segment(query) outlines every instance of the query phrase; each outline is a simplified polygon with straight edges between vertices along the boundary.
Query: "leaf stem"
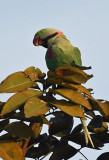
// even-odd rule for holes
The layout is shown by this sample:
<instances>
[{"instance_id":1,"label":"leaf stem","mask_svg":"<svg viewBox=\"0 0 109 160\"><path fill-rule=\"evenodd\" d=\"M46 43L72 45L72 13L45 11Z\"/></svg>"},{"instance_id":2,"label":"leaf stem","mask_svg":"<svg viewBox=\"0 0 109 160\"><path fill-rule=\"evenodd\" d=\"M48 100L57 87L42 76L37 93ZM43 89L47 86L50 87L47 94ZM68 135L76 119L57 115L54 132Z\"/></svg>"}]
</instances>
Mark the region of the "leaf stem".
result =
<instances>
[{"instance_id":1,"label":"leaf stem","mask_svg":"<svg viewBox=\"0 0 109 160\"><path fill-rule=\"evenodd\" d=\"M93 118L86 115L84 116L92 120Z\"/></svg>"}]
</instances>

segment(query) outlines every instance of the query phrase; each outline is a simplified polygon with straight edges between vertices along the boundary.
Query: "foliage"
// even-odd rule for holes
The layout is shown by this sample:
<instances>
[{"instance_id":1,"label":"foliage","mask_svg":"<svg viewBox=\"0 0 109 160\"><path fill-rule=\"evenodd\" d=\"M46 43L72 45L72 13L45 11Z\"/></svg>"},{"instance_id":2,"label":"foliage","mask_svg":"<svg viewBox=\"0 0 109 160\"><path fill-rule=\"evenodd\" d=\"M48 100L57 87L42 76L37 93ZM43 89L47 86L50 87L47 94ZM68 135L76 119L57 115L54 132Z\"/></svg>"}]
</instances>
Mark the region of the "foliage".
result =
<instances>
[{"instance_id":1,"label":"foliage","mask_svg":"<svg viewBox=\"0 0 109 160\"><path fill-rule=\"evenodd\" d=\"M68 159L76 155L78 152L82 154L80 151L83 147L86 147L95 149L99 149L104 146L104 144L109 142L108 126L107 124L109 121L109 102L104 100L98 99L93 98L92 93L92 89L88 89L81 84L88 82L87 81L94 76L92 75L88 75L83 71L75 67L61 67L53 71L48 71L47 77L45 73L42 73L40 69L33 67L28 67L25 71L21 72L17 72L10 75L0 83L0 93L15 93L5 102L0 102L0 132L4 131L8 132L0 136L0 157L6 160L24 160L26 157L36 159L42 159L48 155L48 154L52 153L50 160L55 160ZM88 120L89 124L87 126L95 148L93 148L90 142L86 145L83 127L82 128L82 124L79 124L75 127L73 127L75 117L84 120ZM40 133L45 123L48 127L48 133ZM80 149L76 149L75 146L71 146L68 142L73 142L80 145ZM108 154L103 154L101 159L105 158ZM98 111L100 115L96 115L96 111ZM99 156L97 160L101 158ZM11 120L14 119L14 122Z\"/></svg>"}]
</instances>

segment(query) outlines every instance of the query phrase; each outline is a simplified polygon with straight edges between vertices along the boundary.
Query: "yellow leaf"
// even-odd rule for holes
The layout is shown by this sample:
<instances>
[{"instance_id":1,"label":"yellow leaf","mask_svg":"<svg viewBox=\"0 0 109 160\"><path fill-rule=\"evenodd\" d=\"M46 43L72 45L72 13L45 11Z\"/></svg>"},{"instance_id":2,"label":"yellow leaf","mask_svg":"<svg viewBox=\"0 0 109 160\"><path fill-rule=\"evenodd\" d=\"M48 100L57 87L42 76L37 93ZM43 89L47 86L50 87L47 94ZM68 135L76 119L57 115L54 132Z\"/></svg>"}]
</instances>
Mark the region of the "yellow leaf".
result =
<instances>
[{"instance_id":1,"label":"yellow leaf","mask_svg":"<svg viewBox=\"0 0 109 160\"><path fill-rule=\"evenodd\" d=\"M35 86L35 82L33 82L30 80L31 79L27 77L24 72L18 72L14 73L8 76L5 80L1 82L0 87L0 93L12 93L16 92L23 91L31 87Z\"/></svg>"},{"instance_id":2,"label":"yellow leaf","mask_svg":"<svg viewBox=\"0 0 109 160\"><path fill-rule=\"evenodd\" d=\"M86 83L86 81L93 77L93 75L89 75L87 74L83 71L75 67L65 66L64 67L60 67L55 70L56 75L58 76L65 81L77 83L81 84L79 83Z\"/></svg>"},{"instance_id":3,"label":"yellow leaf","mask_svg":"<svg viewBox=\"0 0 109 160\"><path fill-rule=\"evenodd\" d=\"M102 115L106 118L108 119L109 117L109 102L107 101L103 101L102 99L102 101L94 99L93 97L89 97L88 99L94 111L95 110L96 110L100 112L101 114Z\"/></svg>"},{"instance_id":4,"label":"yellow leaf","mask_svg":"<svg viewBox=\"0 0 109 160\"><path fill-rule=\"evenodd\" d=\"M39 138L38 137L42 129L42 124L40 123L34 123L32 127L32 128L34 135L35 138Z\"/></svg>"},{"instance_id":5,"label":"yellow leaf","mask_svg":"<svg viewBox=\"0 0 109 160\"><path fill-rule=\"evenodd\" d=\"M0 142L0 157L4 159L2 160L25 160L25 158L23 154L23 152L20 146L18 146L20 145L15 142L7 141L4 142Z\"/></svg>"},{"instance_id":6,"label":"yellow leaf","mask_svg":"<svg viewBox=\"0 0 109 160\"><path fill-rule=\"evenodd\" d=\"M45 76L45 74L41 72L42 71L38 68L35 69L35 67L30 67L28 68L24 71L27 76L29 76L29 77L32 81L36 81L40 79L40 78L44 78Z\"/></svg>"},{"instance_id":7,"label":"yellow leaf","mask_svg":"<svg viewBox=\"0 0 109 160\"><path fill-rule=\"evenodd\" d=\"M2 158L4 160L12 160L12 158L4 151L5 150L0 147L0 158Z\"/></svg>"},{"instance_id":8,"label":"yellow leaf","mask_svg":"<svg viewBox=\"0 0 109 160\"><path fill-rule=\"evenodd\" d=\"M61 95L62 96L70 101L75 103L78 104L79 104L89 109L89 110L93 108L92 107L89 102L85 97L83 97L85 96L80 93L71 89L67 89L63 88L65 89L58 89L56 90L50 89L50 92Z\"/></svg>"},{"instance_id":9,"label":"yellow leaf","mask_svg":"<svg viewBox=\"0 0 109 160\"><path fill-rule=\"evenodd\" d=\"M10 97L4 106L1 112L1 116L6 115L4 114L10 113L10 112L15 110L19 108L20 106L26 102L26 100L27 100L32 97L34 96L38 96L42 95L42 92L35 90L28 90L14 94L12 97Z\"/></svg>"},{"instance_id":10,"label":"yellow leaf","mask_svg":"<svg viewBox=\"0 0 109 160\"><path fill-rule=\"evenodd\" d=\"M50 110L50 107L48 107L47 103L40 99L36 97L33 97L29 99L26 103L24 107L24 112L26 117L29 118L35 116L43 115Z\"/></svg>"},{"instance_id":11,"label":"yellow leaf","mask_svg":"<svg viewBox=\"0 0 109 160\"><path fill-rule=\"evenodd\" d=\"M63 83L62 84L63 86L67 88L70 88L74 90L78 90L78 91L86 94L90 96L91 96L91 94L88 89L81 85L77 84Z\"/></svg>"},{"instance_id":12,"label":"yellow leaf","mask_svg":"<svg viewBox=\"0 0 109 160\"><path fill-rule=\"evenodd\" d=\"M106 118L109 118L109 102L107 101L101 103L99 100L96 100L99 106L99 110L102 115Z\"/></svg>"},{"instance_id":13,"label":"yellow leaf","mask_svg":"<svg viewBox=\"0 0 109 160\"><path fill-rule=\"evenodd\" d=\"M83 111L83 110L80 106L80 105L75 104L65 100L57 100L53 102L50 104L54 105L61 110L66 113L72 116L73 117L77 117L82 118L86 119L85 118Z\"/></svg>"}]
</instances>

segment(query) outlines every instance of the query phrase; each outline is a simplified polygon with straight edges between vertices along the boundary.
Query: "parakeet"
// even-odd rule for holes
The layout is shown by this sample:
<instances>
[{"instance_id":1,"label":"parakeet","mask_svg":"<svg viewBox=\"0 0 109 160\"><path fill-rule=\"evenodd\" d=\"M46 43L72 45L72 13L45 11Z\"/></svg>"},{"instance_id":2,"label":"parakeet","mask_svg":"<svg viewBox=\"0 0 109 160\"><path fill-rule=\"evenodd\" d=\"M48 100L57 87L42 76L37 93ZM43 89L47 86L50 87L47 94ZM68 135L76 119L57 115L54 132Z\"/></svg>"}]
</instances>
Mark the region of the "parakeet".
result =
<instances>
[{"instance_id":1,"label":"parakeet","mask_svg":"<svg viewBox=\"0 0 109 160\"><path fill-rule=\"evenodd\" d=\"M81 55L81 54L78 48L71 45L70 41L68 40L64 34L60 30L48 28L44 28L46 29L42 29L36 33L33 40L33 44L36 46L42 46L46 48L48 48L45 56L46 62L48 69L53 71L54 70L59 67L66 66L74 66L79 67L80 65L80 69L89 69L92 67L86 67L82 66ZM85 136L86 144L88 144L88 140L90 140L91 143L93 148L94 148L94 145L92 141L89 133L87 128L85 120L81 119L83 126Z\"/></svg>"},{"instance_id":2,"label":"parakeet","mask_svg":"<svg viewBox=\"0 0 109 160\"><path fill-rule=\"evenodd\" d=\"M43 29L37 32L34 37L33 44L37 46L42 46L48 48L46 53L45 60L46 58L46 63L49 70L54 70L59 67L64 66L72 66L72 64L76 64L76 65L80 66L82 65L81 58L81 54L78 48L73 46L72 46L70 42L62 32L56 29L46 28L47 29Z\"/></svg>"}]
</instances>

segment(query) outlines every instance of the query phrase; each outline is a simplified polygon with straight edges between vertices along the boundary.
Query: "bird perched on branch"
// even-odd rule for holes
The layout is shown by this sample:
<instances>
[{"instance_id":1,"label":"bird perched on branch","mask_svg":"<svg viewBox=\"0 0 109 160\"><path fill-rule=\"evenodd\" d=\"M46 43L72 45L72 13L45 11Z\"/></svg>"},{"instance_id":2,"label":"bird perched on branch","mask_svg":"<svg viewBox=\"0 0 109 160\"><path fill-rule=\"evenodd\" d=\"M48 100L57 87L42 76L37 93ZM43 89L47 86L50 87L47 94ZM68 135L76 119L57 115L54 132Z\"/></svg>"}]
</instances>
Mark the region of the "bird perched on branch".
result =
<instances>
[{"instance_id":1,"label":"bird perched on branch","mask_svg":"<svg viewBox=\"0 0 109 160\"><path fill-rule=\"evenodd\" d=\"M42 46L46 48L48 48L46 53L45 60L46 58L46 63L49 70L54 70L59 67L64 66L72 66L72 64L76 64L76 65L80 66L82 65L81 58L81 54L78 48L73 46L72 46L70 42L62 32L58 30L49 28L45 28L47 29L43 29L37 32L34 37L33 44L36 46Z\"/></svg>"},{"instance_id":2,"label":"bird perched on branch","mask_svg":"<svg viewBox=\"0 0 109 160\"><path fill-rule=\"evenodd\" d=\"M42 46L46 48L48 48L46 54L45 58L48 69L53 71L54 70L59 67L66 66L73 66L79 68L83 70L85 69L89 69L92 67L86 67L82 66L81 55L81 54L78 48L73 46L72 45L68 39L66 37L60 30L48 28L44 28L46 29L42 29L36 33L33 40L33 44L36 46ZM94 147L93 143L87 129L87 127L84 120L81 119L82 121L83 126L85 135L86 143L88 143L88 139L89 139L93 147Z\"/></svg>"}]
</instances>

